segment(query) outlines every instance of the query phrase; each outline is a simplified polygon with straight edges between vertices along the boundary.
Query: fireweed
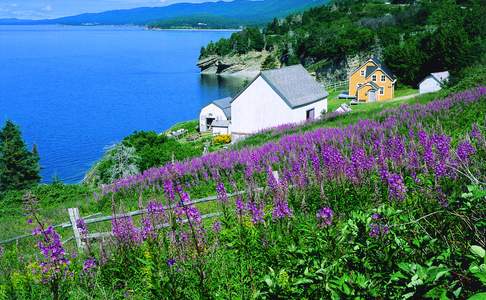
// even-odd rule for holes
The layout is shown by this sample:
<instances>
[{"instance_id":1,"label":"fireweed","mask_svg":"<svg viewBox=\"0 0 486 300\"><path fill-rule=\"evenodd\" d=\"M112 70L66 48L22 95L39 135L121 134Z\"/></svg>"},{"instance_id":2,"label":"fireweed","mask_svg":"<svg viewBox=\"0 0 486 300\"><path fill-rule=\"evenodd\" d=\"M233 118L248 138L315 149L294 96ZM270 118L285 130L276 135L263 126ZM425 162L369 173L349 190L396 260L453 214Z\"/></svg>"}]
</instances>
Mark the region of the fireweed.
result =
<instances>
[{"instance_id":1,"label":"fireweed","mask_svg":"<svg viewBox=\"0 0 486 300\"><path fill-rule=\"evenodd\" d=\"M423 128L421 120L445 112L455 105L465 105L482 100L486 92L486 87L480 87L426 104L404 105L398 108L384 111L380 114L384 121L363 120L343 128L322 128L301 134L285 136L277 143L269 143L258 148L235 151L223 151L188 160L167 165L161 168L150 169L141 174L118 180L111 185L103 186L103 194L114 193L121 191L128 191L133 188L147 189L153 186L163 185L169 199L173 199L174 191L173 182L189 182L202 184L206 181L215 180L219 182L222 173L217 170L232 172L243 166L248 184L253 181L255 173L260 173L276 163L282 166L282 173L288 175L289 183L298 186L309 183L308 169L312 168L314 173L322 171L326 180L355 180L355 175L377 169L377 165L384 163L390 168L403 168L408 171L412 169L445 177L442 167L455 159L450 152L450 138L444 135L427 132L428 128ZM403 136L398 132L399 127L418 134L408 135ZM413 162L409 154L416 160Z\"/></svg>"},{"instance_id":2,"label":"fireweed","mask_svg":"<svg viewBox=\"0 0 486 300\"><path fill-rule=\"evenodd\" d=\"M137 228L130 217L113 220L113 234L120 243L126 245L139 245L143 240L160 236L157 226L168 221L169 228L164 234L170 244L166 259L169 267L192 258L197 258L201 285L205 281L201 257L207 247L206 233L200 211L191 203L188 192L192 187L208 185L216 188L217 198L223 206L234 204L238 221L242 224L243 217L247 216L254 225L266 224L264 207L272 205L271 216L273 220L291 217L293 212L289 204L289 192L302 191L311 186L321 186L321 198L327 198L322 187L331 188L342 185L357 190L367 185L373 187L377 198L404 204L412 192L421 191L415 185L409 185L410 180L421 189L422 178L432 178L432 187L427 187L429 192L443 200L439 200L441 205L446 206L446 189L441 189L441 180L457 180L460 167L468 167L484 138L478 127L473 127L470 135L471 139L461 141L455 148L451 137L431 126L424 126L424 120L445 113L455 105L466 105L483 100L486 93L485 86L425 104L406 105L380 113L380 120L363 120L343 128L321 128L308 132L284 136L277 142L273 142L251 149L223 151L145 171L141 174L118 180L102 189L103 195L136 192L147 190L163 190L167 203L165 207L160 203L149 204L146 215L141 221L141 229ZM379 214L374 214L367 234L373 238L387 236L390 227ZM236 191L235 174L239 175L248 194L247 198L238 197L231 204L224 182L230 182L232 190ZM318 226L322 228L334 225L335 212L329 207L323 207L316 212ZM284 129L294 129L298 127L288 125L272 130L277 134L282 134ZM213 224L214 233L220 231L220 221ZM277 179L271 172L277 168L281 178ZM266 190L255 192L258 186L266 186Z\"/></svg>"},{"instance_id":3,"label":"fireweed","mask_svg":"<svg viewBox=\"0 0 486 300\"><path fill-rule=\"evenodd\" d=\"M73 276L73 272L69 268L71 262L68 255L65 250L60 236L52 226L47 226L42 222L38 216L38 199L32 194L29 192L23 196L24 207L29 216L27 223L29 224L33 224L35 219L35 227L32 232L33 236L37 237L37 247L42 256L38 259L41 275L41 280L42 284L49 286L51 292L54 300L58 300L60 297L60 288L63 281L67 278Z\"/></svg>"},{"instance_id":4,"label":"fireweed","mask_svg":"<svg viewBox=\"0 0 486 300\"><path fill-rule=\"evenodd\" d=\"M332 209L328 207L324 207L318 211L316 215L319 225L319 227L323 228L331 225L333 221L334 213Z\"/></svg>"}]
</instances>

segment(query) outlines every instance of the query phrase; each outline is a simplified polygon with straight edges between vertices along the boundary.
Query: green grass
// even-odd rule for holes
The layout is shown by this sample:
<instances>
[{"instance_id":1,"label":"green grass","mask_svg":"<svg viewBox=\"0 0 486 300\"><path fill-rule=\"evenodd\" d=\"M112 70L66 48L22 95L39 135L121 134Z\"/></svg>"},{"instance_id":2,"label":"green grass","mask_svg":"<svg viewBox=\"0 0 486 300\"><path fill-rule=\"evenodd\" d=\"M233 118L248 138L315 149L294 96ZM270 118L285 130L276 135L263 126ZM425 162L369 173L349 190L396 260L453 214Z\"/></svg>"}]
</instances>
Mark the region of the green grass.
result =
<instances>
[{"instance_id":1,"label":"green grass","mask_svg":"<svg viewBox=\"0 0 486 300\"><path fill-rule=\"evenodd\" d=\"M395 90L395 98L417 94L419 91L420 90L409 87L402 87L404 88L399 88Z\"/></svg>"},{"instance_id":2,"label":"green grass","mask_svg":"<svg viewBox=\"0 0 486 300\"><path fill-rule=\"evenodd\" d=\"M105 215L111 215L111 205L100 205L93 197L93 191L79 185L63 185L62 188L57 188L52 185L41 185L33 191L39 196L41 204L41 215L51 224L60 224L68 221L67 207L79 207L81 216L85 216L99 212ZM340 116L332 120L323 121L307 124L300 127L280 134L265 133L253 135L231 147L239 149L246 147L254 147L270 141L275 141L288 134L313 130L322 127L343 127L363 119L375 119L379 113L385 109L396 107L403 104L423 103L431 101L447 93L445 92L424 95L401 101L393 101L355 105L352 106L353 111L346 115ZM1 203L0 210L0 222L1 226L0 235L1 240L28 233L32 230L31 225L26 223L26 218L22 208L20 192L14 192ZM170 130L187 129L191 133L196 132L197 120L175 124ZM125 199L123 209L129 211L138 209L136 199ZM337 106L348 101L336 99L339 92L335 91L330 94L329 106ZM213 188L197 191L193 198L198 198L215 194ZM213 136L209 136L190 142L182 138L181 142L198 144L211 141ZM208 203L199 206L204 212L208 212L214 204ZM92 228L95 230L108 229L109 222ZM73 232L69 229L60 232L64 237L69 237ZM220 149L224 146L211 146L210 150L215 151Z\"/></svg>"},{"instance_id":3,"label":"green grass","mask_svg":"<svg viewBox=\"0 0 486 300\"><path fill-rule=\"evenodd\" d=\"M236 149L239 149L247 147L254 147L262 144L266 142L278 140L285 135L312 130L322 127L343 127L363 119L375 119L380 112L386 109L394 108L404 104L426 103L445 96L448 92L443 90L439 92L421 95L405 100L392 100L384 102L362 103L351 106L352 112L345 115L339 116L330 120L323 120L305 124L296 128L280 133L267 132L256 134L236 143L232 147ZM331 96L328 101L329 112L333 111L331 107L338 107L343 103L349 103L349 100L342 100L332 96L336 94L331 93Z\"/></svg>"}]
</instances>

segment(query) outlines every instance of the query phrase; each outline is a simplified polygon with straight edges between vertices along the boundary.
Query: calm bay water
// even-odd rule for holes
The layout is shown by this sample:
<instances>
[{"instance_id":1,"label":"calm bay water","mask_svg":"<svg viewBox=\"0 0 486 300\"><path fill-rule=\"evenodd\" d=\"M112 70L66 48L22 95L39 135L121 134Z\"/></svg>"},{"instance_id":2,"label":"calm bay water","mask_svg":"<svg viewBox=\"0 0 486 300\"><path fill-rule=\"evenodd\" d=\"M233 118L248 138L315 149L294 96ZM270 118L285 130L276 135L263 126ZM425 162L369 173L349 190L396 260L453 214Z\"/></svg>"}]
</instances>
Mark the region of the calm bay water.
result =
<instances>
[{"instance_id":1,"label":"calm bay water","mask_svg":"<svg viewBox=\"0 0 486 300\"><path fill-rule=\"evenodd\" d=\"M201 76L196 64L200 48L210 41L229 36L232 32L212 31L150 31L134 27L82 27L60 26L0 26L0 122L2 126L7 118L20 125L24 137L30 146L34 143L38 145L41 159L43 181L48 182L56 175L66 182L79 182L93 163L101 157L106 146L112 145L136 130L154 130L160 132L177 122L197 118L200 108L214 99L233 94L241 84L241 80Z\"/></svg>"}]
</instances>

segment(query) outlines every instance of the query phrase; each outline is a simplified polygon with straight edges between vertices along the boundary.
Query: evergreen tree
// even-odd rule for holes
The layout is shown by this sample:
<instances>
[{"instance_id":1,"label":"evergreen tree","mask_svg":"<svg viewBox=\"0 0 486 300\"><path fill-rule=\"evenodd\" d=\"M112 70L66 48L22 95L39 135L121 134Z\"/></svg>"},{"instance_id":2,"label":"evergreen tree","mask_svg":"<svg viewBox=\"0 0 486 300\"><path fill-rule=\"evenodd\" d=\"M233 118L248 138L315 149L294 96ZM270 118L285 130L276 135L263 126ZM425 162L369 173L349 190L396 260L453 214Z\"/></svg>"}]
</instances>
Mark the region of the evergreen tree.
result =
<instances>
[{"instance_id":1,"label":"evergreen tree","mask_svg":"<svg viewBox=\"0 0 486 300\"><path fill-rule=\"evenodd\" d=\"M11 121L7 121L0 133L0 192L4 192L8 190L20 190L31 187L40 181L40 174L39 157L37 149L35 146L32 152L28 151L26 145L22 139L20 128Z\"/></svg>"}]
</instances>

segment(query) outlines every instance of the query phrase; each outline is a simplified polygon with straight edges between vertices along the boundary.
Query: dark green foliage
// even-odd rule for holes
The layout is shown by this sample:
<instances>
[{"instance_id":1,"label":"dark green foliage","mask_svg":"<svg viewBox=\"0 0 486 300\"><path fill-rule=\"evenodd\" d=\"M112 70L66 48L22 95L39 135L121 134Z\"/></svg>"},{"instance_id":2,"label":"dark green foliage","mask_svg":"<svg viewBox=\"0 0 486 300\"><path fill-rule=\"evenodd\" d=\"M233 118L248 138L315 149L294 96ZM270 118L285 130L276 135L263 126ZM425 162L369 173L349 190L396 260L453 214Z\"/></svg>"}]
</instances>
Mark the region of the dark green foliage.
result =
<instances>
[{"instance_id":1,"label":"dark green foliage","mask_svg":"<svg viewBox=\"0 0 486 300\"><path fill-rule=\"evenodd\" d=\"M11 121L7 121L0 133L0 193L10 190L21 190L31 187L40 181L40 174L39 156L36 145L32 151L28 151L26 145L22 139L20 128Z\"/></svg>"},{"instance_id":2,"label":"dark green foliage","mask_svg":"<svg viewBox=\"0 0 486 300\"><path fill-rule=\"evenodd\" d=\"M266 58L263 62L261 68L263 70L268 70L278 68L279 64L278 60L271 54L266 57Z\"/></svg>"},{"instance_id":3,"label":"dark green foliage","mask_svg":"<svg viewBox=\"0 0 486 300\"><path fill-rule=\"evenodd\" d=\"M375 52L376 49L383 49L384 61L399 78L399 82L415 87L428 73L447 70L456 75L465 68L474 64L485 49L486 25L486 6L479 1L461 1L460 4L452 0L428 1L394 1L396 5L384 4L379 1L365 1L349 0L347 1L335 1L328 6L313 8L300 15L290 16L282 20L275 19L263 29L264 49L277 52L281 63L288 65L299 63L310 66L329 61L322 66L338 65L347 57L357 54ZM200 51L202 58L212 55L227 55L247 53L249 51L261 51L261 36L245 31L233 35L228 39L223 39L215 43L211 43Z\"/></svg>"},{"instance_id":4,"label":"dark green foliage","mask_svg":"<svg viewBox=\"0 0 486 300\"><path fill-rule=\"evenodd\" d=\"M161 166L172 161L177 161L203 154L202 145L180 142L176 139L167 137L165 134L158 134L153 131L137 131L123 139L122 142L106 152L104 156L86 175L83 183L93 186L110 183L117 179L137 174L153 167Z\"/></svg>"},{"instance_id":5,"label":"dark green foliage","mask_svg":"<svg viewBox=\"0 0 486 300\"><path fill-rule=\"evenodd\" d=\"M122 144L129 147L134 147L136 151L136 155L139 157L137 164L140 170L143 171L152 167L161 166L173 160L181 160L201 154L201 151L190 144L183 144L174 139L169 138L165 135L160 135L152 131L137 131L123 140Z\"/></svg>"}]
</instances>

